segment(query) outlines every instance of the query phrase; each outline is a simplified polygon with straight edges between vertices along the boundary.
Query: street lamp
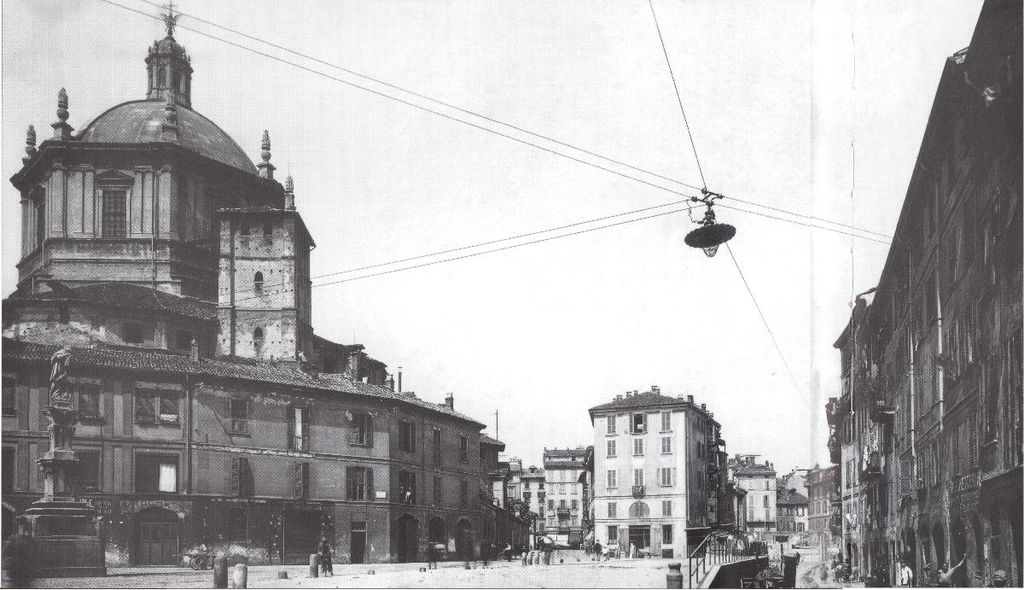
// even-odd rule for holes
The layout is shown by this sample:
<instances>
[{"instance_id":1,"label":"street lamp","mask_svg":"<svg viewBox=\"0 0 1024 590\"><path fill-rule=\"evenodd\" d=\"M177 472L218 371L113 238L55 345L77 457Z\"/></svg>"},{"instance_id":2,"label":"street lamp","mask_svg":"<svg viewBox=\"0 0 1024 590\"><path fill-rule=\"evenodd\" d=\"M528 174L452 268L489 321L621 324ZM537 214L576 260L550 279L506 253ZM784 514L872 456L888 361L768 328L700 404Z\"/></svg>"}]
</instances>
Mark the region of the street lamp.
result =
<instances>
[{"instance_id":1,"label":"street lamp","mask_svg":"<svg viewBox=\"0 0 1024 590\"><path fill-rule=\"evenodd\" d=\"M716 223L715 214L713 210L713 203L716 198L720 198L723 196L705 190L700 198L694 197L690 200L704 203L707 208L703 220L699 223L701 227L693 230L685 236L684 241L690 247L702 249L708 257L714 257L720 245L733 238L736 233L736 229L733 225Z\"/></svg>"}]
</instances>

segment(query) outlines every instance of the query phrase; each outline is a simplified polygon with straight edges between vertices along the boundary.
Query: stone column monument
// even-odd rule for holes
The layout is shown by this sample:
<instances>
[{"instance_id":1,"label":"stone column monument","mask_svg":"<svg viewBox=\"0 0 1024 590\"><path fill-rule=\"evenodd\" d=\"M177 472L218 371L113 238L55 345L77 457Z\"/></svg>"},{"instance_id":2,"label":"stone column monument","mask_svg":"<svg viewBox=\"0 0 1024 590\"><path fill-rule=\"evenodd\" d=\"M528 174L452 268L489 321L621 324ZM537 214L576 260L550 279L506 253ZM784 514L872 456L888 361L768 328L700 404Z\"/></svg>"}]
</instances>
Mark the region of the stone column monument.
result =
<instances>
[{"instance_id":1,"label":"stone column monument","mask_svg":"<svg viewBox=\"0 0 1024 590\"><path fill-rule=\"evenodd\" d=\"M50 423L48 428L50 448L38 462L44 474L44 494L23 515L29 521L35 548L35 576L43 577L102 576L106 575L104 547L99 534L99 524L95 509L85 501L74 499L71 477L78 465L76 453L72 448L75 428L78 418L68 377L68 367L71 357L71 351L64 347L51 357L51 371L49 391L49 404L45 411Z\"/></svg>"}]
</instances>

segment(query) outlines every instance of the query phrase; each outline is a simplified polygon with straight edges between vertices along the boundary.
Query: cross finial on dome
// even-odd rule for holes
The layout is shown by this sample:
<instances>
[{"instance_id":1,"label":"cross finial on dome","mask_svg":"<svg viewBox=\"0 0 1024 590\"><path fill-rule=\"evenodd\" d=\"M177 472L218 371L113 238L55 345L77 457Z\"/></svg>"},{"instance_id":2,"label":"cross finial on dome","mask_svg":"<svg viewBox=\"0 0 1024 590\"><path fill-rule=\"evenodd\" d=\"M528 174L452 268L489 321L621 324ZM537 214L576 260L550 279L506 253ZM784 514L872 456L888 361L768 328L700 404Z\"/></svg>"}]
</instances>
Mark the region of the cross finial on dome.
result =
<instances>
[{"instance_id":1,"label":"cross finial on dome","mask_svg":"<svg viewBox=\"0 0 1024 590\"><path fill-rule=\"evenodd\" d=\"M68 104L68 96L65 88L61 88L58 94L58 104L56 113L59 121L54 123L50 126L54 129L54 139L61 140L66 140L71 138L71 131L74 129L66 122L69 117Z\"/></svg>"},{"instance_id":2,"label":"cross finial on dome","mask_svg":"<svg viewBox=\"0 0 1024 590\"><path fill-rule=\"evenodd\" d=\"M182 15L179 13L175 14L175 5L173 0L162 7L167 9L167 14L162 15L165 24L168 37L173 37L173 33L177 19Z\"/></svg>"},{"instance_id":3,"label":"cross finial on dome","mask_svg":"<svg viewBox=\"0 0 1024 590\"><path fill-rule=\"evenodd\" d=\"M264 130L261 145L261 156L262 162L257 165L259 171L259 175L264 178L273 179L273 173L275 169L274 165L270 163L271 155L271 146L269 134L267 130Z\"/></svg>"}]
</instances>

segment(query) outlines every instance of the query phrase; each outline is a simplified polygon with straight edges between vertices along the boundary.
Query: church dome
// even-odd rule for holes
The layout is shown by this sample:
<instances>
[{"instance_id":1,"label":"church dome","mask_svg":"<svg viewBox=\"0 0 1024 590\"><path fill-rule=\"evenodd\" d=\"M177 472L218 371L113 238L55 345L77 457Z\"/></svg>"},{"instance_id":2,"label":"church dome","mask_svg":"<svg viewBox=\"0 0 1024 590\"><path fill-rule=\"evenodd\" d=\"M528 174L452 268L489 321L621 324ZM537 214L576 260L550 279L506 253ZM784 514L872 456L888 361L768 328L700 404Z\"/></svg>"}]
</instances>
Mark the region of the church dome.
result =
<instances>
[{"instance_id":1,"label":"church dome","mask_svg":"<svg viewBox=\"0 0 1024 590\"><path fill-rule=\"evenodd\" d=\"M78 141L101 143L143 143L169 141L160 133L165 116L165 100L131 100L113 107L100 115L87 126L77 137ZM198 154L251 174L257 174L257 169L247 155L232 138L214 123L202 115L179 104L177 108L177 138L171 141Z\"/></svg>"}]
</instances>

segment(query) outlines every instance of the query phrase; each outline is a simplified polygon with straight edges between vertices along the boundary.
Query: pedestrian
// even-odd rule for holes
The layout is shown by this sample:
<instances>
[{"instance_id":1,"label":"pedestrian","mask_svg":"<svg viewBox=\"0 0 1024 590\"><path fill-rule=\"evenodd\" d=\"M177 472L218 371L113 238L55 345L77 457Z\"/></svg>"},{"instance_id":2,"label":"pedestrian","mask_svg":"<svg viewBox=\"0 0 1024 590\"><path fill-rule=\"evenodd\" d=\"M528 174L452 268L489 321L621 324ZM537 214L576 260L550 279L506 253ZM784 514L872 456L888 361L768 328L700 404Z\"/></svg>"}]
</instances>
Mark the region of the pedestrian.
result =
<instances>
[{"instance_id":1,"label":"pedestrian","mask_svg":"<svg viewBox=\"0 0 1024 590\"><path fill-rule=\"evenodd\" d=\"M29 524L27 520L20 517L17 521L17 532L9 537L5 543L2 552L2 560L3 588L30 588L32 584L34 557L34 548L32 539L29 533Z\"/></svg>"},{"instance_id":2,"label":"pedestrian","mask_svg":"<svg viewBox=\"0 0 1024 590\"><path fill-rule=\"evenodd\" d=\"M599 541L595 541L593 547L594 554L596 555L598 560L600 560L602 556L602 547Z\"/></svg>"},{"instance_id":3,"label":"pedestrian","mask_svg":"<svg viewBox=\"0 0 1024 590\"><path fill-rule=\"evenodd\" d=\"M938 578L939 586L946 587L950 587L954 586L954 578L956 575L958 569L965 563L966 555L964 555L958 564L951 567L944 571L939 570Z\"/></svg>"},{"instance_id":4,"label":"pedestrian","mask_svg":"<svg viewBox=\"0 0 1024 590\"><path fill-rule=\"evenodd\" d=\"M897 583L898 587L913 587L913 572L909 566L901 560L899 560L897 566Z\"/></svg>"},{"instance_id":5,"label":"pedestrian","mask_svg":"<svg viewBox=\"0 0 1024 590\"><path fill-rule=\"evenodd\" d=\"M332 551L331 547L329 544L326 536L324 536L321 541L319 553L320 553L320 563L321 573L326 576L327 575L333 576L333 568L331 559Z\"/></svg>"},{"instance_id":6,"label":"pedestrian","mask_svg":"<svg viewBox=\"0 0 1024 590\"><path fill-rule=\"evenodd\" d=\"M433 542L429 542L427 547L428 569L436 569L437 567L438 544Z\"/></svg>"}]
</instances>

